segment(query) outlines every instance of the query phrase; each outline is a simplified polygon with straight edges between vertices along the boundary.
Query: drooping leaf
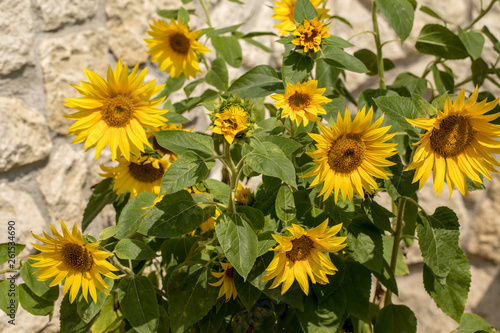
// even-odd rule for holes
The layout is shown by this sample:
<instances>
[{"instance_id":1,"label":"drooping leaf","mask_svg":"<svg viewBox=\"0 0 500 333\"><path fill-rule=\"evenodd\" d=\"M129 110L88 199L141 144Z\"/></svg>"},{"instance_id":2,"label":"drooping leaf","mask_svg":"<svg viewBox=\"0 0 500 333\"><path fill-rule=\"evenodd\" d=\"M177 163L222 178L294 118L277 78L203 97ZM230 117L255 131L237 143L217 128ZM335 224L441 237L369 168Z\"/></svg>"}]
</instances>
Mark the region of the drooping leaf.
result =
<instances>
[{"instance_id":1,"label":"drooping leaf","mask_svg":"<svg viewBox=\"0 0 500 333\"><path fill-rule=\"evenodd\" d=\"M328 45L326 45L322 48L323 54L323 59L330 65L336 68L348 70L353 72L362 73L368 73L369 71L363 63L358 59L339 48Z\"/></svg>"},{"instance_id":2,"label":"drooping leaf","mask_svg":"<svg viewBox=\"0 0 500 333\"><path fill-rule=\"evenodd\" d=\"M418 137L413 126L404 118L413 119L419 118L419 114L417 110L409 98L404 97L392 96L382 96L375 98L375 102L379 108L383 111L385 115L393 121L395 125L395 127L413 133L414 136Z\"/></svg>"},{"instance_id":3,"label":"drooping leaf","mask_svg":"<svg viewBox=\"0 0 500 333\"><path fill-rule=\"evenodd\" d=\"M223 59L219 58L215 58L210 69L205 76L205 81L220 90L225 91L228 87L228 73L226 65Z\"/></svg>"},{"instance_id":4,"label":"drooping leaf","mask_svg":"<svg viewBox=\"0 0 500 333\"><path fill-rule=\"evenodd\" d=\"M416 48L420 53L433 55L447 59L463 59L467 57L468 53L459 37L447 28L438 24L427 24L422 29L415 45Z\"/></svg>"},{"instance_id":5,"label":"drooping leaf","mask_svg":"<svg viewBox=\"0 0 500 333\"><path fill-rule=\"evenodd\" d=\"M53 311L54 305L54 301L49 301L38 296L32 291L24 283L17 286L17 291L19 294L19 301L23 309L34 315L39 316L43 316L47 315Z\"/></svg>"},{"instance_id":6,"label":"drooping leaf","mask_svg":"<svg viewBox=\"0 0 500 333\"><path fill-rule=\"evenodd\" d=\"M211 39L213 47L217 50L222 58L231 66L235 68L239 68L242 63L242 50L240 45L238 39L232 36L212 36Z\"/></svg>"},{"instance_id":7,"label":"drooping leaf","mask_svg":"<svg viewBox=\"0 0 500 333\"><path fill-rule=\"evenodd\" d=\"M295 205L293 194L291 190L287 185L283 185L278 192L276 200L276 213L279 219L286 222L290 221L294 218L296 214L296 210Z\"/></svg>"},{"instance_id":8,"label":"drooping leaf","mask_svg":"<svg viewBox=\"0 0 500 333\"><path fill-rule=\"evenodd\" d=\"M456 332L461 333L475 333L479 332L496 333L497 331L488 323L482 318L479 315L471 313L464 313L461 318L459 324L458 329L457 327Z\"/></svg>"},{"instance_id":9,"label":"drooping leaf","mask_svg":"<svg viewBox=\"0 0 500 333\"><path fill-rule=\"evenodd\" d=\"M203 157L210 157L214 155L213 144L211 137L203 134L178 130L168 130L164 131L159 131L154 133L156 139L161 146L179 155L181 155L188 151L192 151Z\"/></svg>"},{"instance_id":10,"label":"drooping leaf","mask_svg":"<svg viewBox=\"0 0 500 333\"><path fill-rule=\"evenodd\" d=\"M274 69L268 65L258 65L241 76L232 83L228 90L228 92L235 94L240 94L240 96L246 96L249 98L265 97L274 93L279 93L284 90L283 83Z\"/></svg>"},{"instance_id":11,"label":"drooping leaf","mask_svg":"<svg viewBox=\"0 0 500 333\"><path fill-rule=\"evenodd\" d=\"M113 189L114 183L114 178L107 178L103 180L95 187L93 192L89 199L87 206L84 211L82 222L82 232L86 230L86 229L94 219L102 210L105 206L114 202L117 196Z\"/></svg>"},{"instance_id":12,"label":"drooping leaf","mask_svg":"<svg viewBox=\"0 0 500 333\"><path fill-rule=\"evenodd\" d=\"M471 67L473 84L477 86L482 86L484 82L488 75L489 70L489 66L488 65L483 59L479 57L479 58L473 61Z\"/></svg>"},{"instance_id":13,"label":"drooping leaf","mask_svg":"<svg viewBox=\"0 0 500 333\"><path fill-rule=\"evenodd\" d=\"M297 316L302 328L306 333L321 332L336 332L343 321L343 318L347 303L346 295L340 287L327 299L320 303L314 294L306 298L303 312L297 310Z\"/></svg>"},{"instance_id":14,"label":"drooping leaf","mask_svg":"<svg viewBox=\"0 0 500 333\"><path fill-rule=\"evenodd\" d=\"M406 305L402 305L389 304L380 311L375 324L374 331L376 333L397 333L401 332L416 333L417 329L417 319L414 313Z\"/></svg>"},{"instance_id":15,"label":"drooping leaf","mask_svg":"<svg viewBox=\"0 0 500 333\"><path fill-rule=\"evenodd\" d=\"M27 286L36 296L40 297L49 301L56 301L59 295L59 290L58 286L48 287L52 281L51 279L44 281L39 281L36 277L35 273L38 268L36 268L31 265L37 261L30 259L24 263L21 269L20 274L23 280Z\"/></svg>"},{"instance_id":16,"label":"drooping leaf","mask_svg":"<svg viewBox=\"0 0 500 333\"><path fill-rule=\"evenodd\" d=\"M433 76L436 86L437 89L440 94L445 94L443 93L448 92L452 93L454 89L454 77L445 71L440 71L434 64L432 67Z\"/></svg>"},{"instance_id":17,"label":"drooping leaf","mask_svg":"<svg viewBox=\"0 0 500 333\"><path fill-rule=\"evenodd\" d=\"M156 198L156 195L150 192L143 192L131 199L123 209L121 214L117 225L118 229L117 233L115 234L115 238L120 239L126 238L131 236L137 231L141 224L143 220L143 216L149 211L143 208L151 206Z\"/></svg>"},{"instance_id":18,"label":"drooping leaf","mask_svg":"<svg viewBox=\"0 0 500 333\"><path fill-rule=\"evenodd\" d=\"M368 321L368 314L371 283L371 275L369 270L359 263L346 261L345 264L346 268L344 278L341 287L344 291L347 299L346 312L350 313L355 316L365 321Z\"/></svg>"},{"instance_id":19,"label":"drooping leaf","mask_svg":"<svg viewBox=\"0 0 500 333\"><path fill-rule=\"evenodd\" d=\"M366 49L362 49L355 52L354 55L357 58L366 66L369 71L367 74L371 76L373 75L377 75L378 73L377 55L370 50ZM383 59L384 71L388 71L396 66L394 64L390 59ZM403 0L406 1L408 0Z\"/></svg>"},{"instance_id":20,"label":"drooping leaf","mask_svg":"<svg viewBox=\"0 0 500 333\"><path fill-rule=\"evenodd\" d=\"M314 66L314 62L312 58L305 54L293 51L294 45L292 44L285 44L285 54L283 57L282 69L282 73L283 81L287 83L295 84L303 80L312 70Z\"/></svg>"},{"instance_id":21,"label":"drooping leaf","mask_svg":"<svg viewBox=\"0 0 500 333\"><path fill-rule=\"evenodd\" d=\"M349 225L346 243L347 243L347 249L355 260L371 270L379 273L382 271L383 253L383 246L381 233L378 228L372 224L365 218L357 218Z\"/></svg>"},{"instance_id":22,"label":"drooping leaf","mask_svg":"<svg viewBox=\"0 0 500 333\"><path fill-rule=\"evenodd\" d=\"M237 291L239 300L240 300L248 311L252 310L251 309L260 297L262 292L251 284L247 282L245 282L243 278L238 274L233 274L234 279L235 287Z\"/></svg>"},{"instance_id":23,"label":"drooping leaf","mask_svg":"<svg viewBox=\"0 0 500 333\"><path fill-rule=\"evenodd\" d=\"M472 58L474 60L478 59L482 53L485 39L482 33L470 31L470 32L463 31L459 25L458 27L458 36L468 53Z\"/></svg>"},{"instance_id":24,"label":"drooping leaf","mask_svg":"<svg viewBox=\"0 0 500 333\"><path fill-rule=\"evenodd\" d=\"M188 151L183 154L169 166L162 178L160 191L160 195L167 194L171 194L194 185L200 182L206 178L209 172L208 166L201 157L194 152Z\"/></svg>"},{"instance_id":25,"label":"drooping leaf","mask_svg":"<svg viewBox=\"0 0 500 333\"><path fill-rule=\"evenodd\" d=\"M147 260L155 258L156 254L149 246L142 242L138 240L125 238L125 239L120 240L117 244L115 249L117 257L121 259L142 260Z\"/></svg>"},{"instance_id":26,"label":"drooping leaf","mask_svg":"<svg viewBox=\"0 0 500 333\"><path fill-rule=\"evenodd\" d=\"M66 293L61 304L60 309L60 333L87 333L90 329L98 316L96 316L89 321L90 322L85 322L79 315L77 309L77 302L70 303L69 298L69 293Z\"/></svg>"}]
</instances>

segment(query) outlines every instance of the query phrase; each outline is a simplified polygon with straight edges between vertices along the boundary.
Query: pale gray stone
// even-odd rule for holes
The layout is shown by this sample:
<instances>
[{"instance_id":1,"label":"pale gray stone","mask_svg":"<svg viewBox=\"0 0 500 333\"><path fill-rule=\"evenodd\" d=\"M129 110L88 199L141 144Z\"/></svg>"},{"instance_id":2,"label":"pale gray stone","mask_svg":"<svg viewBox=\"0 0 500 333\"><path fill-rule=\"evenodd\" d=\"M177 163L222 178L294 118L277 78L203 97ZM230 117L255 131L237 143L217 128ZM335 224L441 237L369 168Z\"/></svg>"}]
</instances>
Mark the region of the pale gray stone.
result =
<instances>
[{"instance_id":1,"label":"pale gray stone","mask_svg":"<svg viewBox=\"0 0 500 333\"><path fill-rule=\"evenodd\" d=\"M0 172L5 172L17 167L36 162L44 159L49 155L52 148L52 142L49 133L47 123L44 117L20 99L7 97L0 97L0 136L3 140L0 140Z\"/></svg>"},{"instance_id":2,"label":"pale gray stone","mask_svg":"<svg viewBox=\"0 0 500 333\"><path fill-rule=\"evenodd\" d=\"M0 2L0 30L2 33L2 38L0 38L0 75L7 75L20 69L27 65L33 64L34 58L32 47L34 36L33 24L30 11L30 1L26 0L10 1L4 0Z\"/></svg>"},{"instance_id":3,"label":"pale gray stone","mask_svg":"<svg viewBox=\"0 0 500 333\"><path fill-rule=\"evenodd\" d=\"M94 71L105 78L107 69L109 65L107 33L104 28L99 28L94 30L89 30L59 37L50 38L43 41L40 46L40 54L46 97L46 105L48 121L50 129L60 134L66 134L68 128L74 121L64 118L63 114L73 113L78 111L64 106L65 98L82 97L75 88L71 87L69 83L80 85L80 81L88 81L84 74L83 67Z\"/></svg>"},{"instance_id":4,"label":"pale gray stone","mask_svg":"<svg viewBox=\"0 0 500 333\"><path fill-rule=\"evenodd\" d=\"M43 31L48 31L55 30L69 24L80 23L92 17L96 14L98 6L97 0L88 0L84 1L72 0L36 0L35 5L38 11L41 21L41 27Z\"/></svg>"}]
</instances>

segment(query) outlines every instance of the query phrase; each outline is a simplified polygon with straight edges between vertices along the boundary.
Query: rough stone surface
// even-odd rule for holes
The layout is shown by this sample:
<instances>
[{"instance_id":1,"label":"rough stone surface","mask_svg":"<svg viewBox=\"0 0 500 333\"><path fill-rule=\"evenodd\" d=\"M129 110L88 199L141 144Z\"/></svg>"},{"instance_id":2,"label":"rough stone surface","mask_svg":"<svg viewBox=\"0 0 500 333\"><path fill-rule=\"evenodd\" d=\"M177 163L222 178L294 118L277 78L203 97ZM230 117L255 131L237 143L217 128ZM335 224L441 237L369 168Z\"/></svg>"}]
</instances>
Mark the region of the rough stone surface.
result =
<instances>
[{"instance_id":1,"label":"rough stone surface","mask_svg":"<svg viewBox=\"0 0 500 333\"><path fill-rule=\"evenodd\" d=\"M97 0L88 0L84 1L72 0L36 0L35 5L39 12L41 23L41 27L43 31L49 31L58 29L68 24L80 23L94 16L97 11L98 5Z\"/></svg>"},{"instance_id":2,"label":"rough stone surface","mask_svg":"<svg viewBox=\"0 0 500 333\"><path fill-rule=\"evenodd\" d=\"M0 142L0 172L5 172L13 168L36 162L45 158L49 155L52 148L52 144L48 129L47 123L44 117L20 99L16 98L0 97L0 136L2 139Z\"/></svg>"},{"instance_id":3,"label":"rough stone surface","mask_svg":"<svg viewBox=\"0 0 500 333\"><path fill-rule=\"evenodd\" d=\"M16 71L22 68L26 65L33 63L34 59L32 48L34 36L33 24L30 11L30 0L8 1L4 0L0 2L0 31L2 31L2 38L0 38L0 75L7 75Z\"/></svg>"},{"instance_id":4,"label":"rough stone surface","mask_svg":"<svg viewBox=\"0 0 500 333\"><path fill-rule=\"evenodd\" d=\"M77 111L64 106L65 98L72 97L79 97L80 95L77 90L69 85L69 83L79 85L81 80L88 81L84 75L83 67L96 72L100 75L105 77L106 70L109 65L107 38L107 33L104 28L94 29L54 38L50 38L43 41L40 46L40 55L44 81L46 97L46 105L49 127L54 131L61 134L65 134L68 128L74 122L63 117L63 114L73 113Z\"/></svg>"}]
</instances>

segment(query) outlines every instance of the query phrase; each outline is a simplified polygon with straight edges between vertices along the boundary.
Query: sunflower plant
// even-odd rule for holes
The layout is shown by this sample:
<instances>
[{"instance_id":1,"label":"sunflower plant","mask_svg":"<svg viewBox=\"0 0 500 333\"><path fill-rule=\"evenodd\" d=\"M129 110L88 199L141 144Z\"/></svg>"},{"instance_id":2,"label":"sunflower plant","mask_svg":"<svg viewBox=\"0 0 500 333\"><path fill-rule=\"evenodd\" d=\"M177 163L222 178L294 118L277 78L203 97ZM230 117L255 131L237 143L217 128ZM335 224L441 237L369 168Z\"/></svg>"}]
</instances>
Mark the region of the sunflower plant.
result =
<instances>
[{"instance_id":1,"label":"sunflower plant","mask_svg":"<svg viewBox=\"0 0 500 333\"><path fill-rule=\"evenodd\" d=\"M349 51L356 36L348 40L335 35L330 23L350 24L346 19L331 14L322 0L274 0L275 31L239 32L240 25L214 28L211 24L209 2L199 0L204 13L185 10L158 10L159 18L151 22L144 48L161 70L170 75L163 85L145 81L146 71L121 62L103 74L84 69L88 81L74 86L81 97L68 97L65 105L76 111L66 117L75 121L67 131L87 150L95 149L96 159L109 145L112 161L101 166L103 180L95 185L81 222L70 231L61 220L62 233L51 225L51 234L34 235L35 252L23 263L20 305L34 315L52 315L57 297L63 297L59 315L61 332L312 332L417 332L419 322L411 308L393 297L399 293L397 277L410 274L401 249L417 245L424 259L423 285L437 306L457 323L457 331L495 331L483 318L464 311L471 283L470 265L459 244L459 218L449 207L438 207L433 213L420 207L418 194L431 175L436 197L484 189L484 176L489 180L500 164L494 154L500 153L499 99L485 89L484 81L496 83L498 61L489 65L482 57L485 37L492 41L494 50L499 53L497 38L485 27L479 32L472 28L498 3L494 0L464 27L448 23L424 25L414 45L408 42L418 1L412 0L374 0L371 5L375 50ZM384 55L385 37L377 21L386 20L401 42L432 58L422 75L401 71L390 85L386 83L385 72L396 66ZM240 68L243 55L241 44L249 43L268 53L272 51L255 38L265 35L272 36L283 48L281 67L261 64L230 80L228 67ZM349 71L378 77L378 88L363 90L357 98L345 87ZM95 235L82 235L105 205L114 205L117 222ZM469 59L473 75L456 85L448 60ZM212 124L195 132L183 112L202 107ZM190 25L191 15L204 15L205 29L195 31ZM185 97L173 103L169 97L184 86ZM440 19L439 15L427 7L424 11ZM206 88L194 97L195 86Z\"/></svg>"}]
</instances>

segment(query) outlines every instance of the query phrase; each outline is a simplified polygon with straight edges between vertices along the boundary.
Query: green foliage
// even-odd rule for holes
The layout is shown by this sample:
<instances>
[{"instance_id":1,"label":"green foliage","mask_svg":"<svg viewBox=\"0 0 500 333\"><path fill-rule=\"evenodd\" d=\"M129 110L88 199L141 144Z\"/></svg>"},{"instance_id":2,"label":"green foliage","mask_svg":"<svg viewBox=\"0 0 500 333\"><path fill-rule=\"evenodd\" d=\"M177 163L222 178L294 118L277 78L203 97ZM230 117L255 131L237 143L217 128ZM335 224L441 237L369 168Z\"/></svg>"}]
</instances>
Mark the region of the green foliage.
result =
<instances>
[{"instance_id":1,"label":"green foliage","mask_svg":"<svg viewBox=\"0 0 500 333\"><path fill-rule=\"evenodd\" d=\"M390 25L396 33L400 38L402 43L407 39L411 31L413 26L414 14L414 8L408 0L376 0L377 5L387 19Z\"/></svg>"},{"instance_id":2,"label":"green foliage","mask_svg":"<svg viewBox=\"0 0 500 333\"><path fill-rule=\"evenodd\" d=\"M169 166L162 179L161 186L160 195L174 193L198 183L205 179L209 172L208 166L200 156L193 152L187 151Z\"/></svg>"},{"instance_id":3,"label":"green foliage","mask_svg":"<svg viewBox=\"0 0 500 333\"><path fill-rule=\"evenodd\" d=\"M113 178L106 178L96 185L92 194L85 209L83 216L82 225L82 232L86 229L94 219L102 210L105 206L112 203L116 200L117 196L113 189L114 183Z\"/></svg>"},{"instance_id":4,"label":"green foliage","mask_svg":"<svg viewBox=\"0 0 500 333\"><path fill-rule=\"evenodd\" d=\"M10 259L12 259L16 258L25 247L27 245L21 244L9 245L9 243L1 243L0 246L0 265L2 265ZM14 256L14 258L11 257Z\"/></svg>"},{"instance_id":5,"label":"green foliage","mask_svg":"<svg viewBox=\"0 0 500 333\"><path fill-rule=\"evenodd\" d=\"M118 258L122 259L143 260L147 260L152 259L156 257L156 253L148 246L144 243L138 240L132 239L122 239L116 244L115 251Z\"/></svg>"},{"instance_id":6,"label":"green foliage","mask_svg":"<svg viewBox=\"0 0 500 333\"><path fill-rule=\"evenodd\" d=\"M427 24L422 29L415 45L416 49L423 54L433 55L447 59L461 59L466 58L468 54L466 49L460 38L447 28L438 24Z\"/></svg>"},{"instance_id":7,"label":"green foliage","mask_svg":"<svg viewBox=\"0 0 500 333\"><path fill-rule=\"evenodd\" d=\"M259 65L250 70L234 81L229 87L228 92L252 98L264 97L283 90L283 83L274 69L268 65Z\"/></svg>"},{"instance_id":8,"label":"green foliage","mask_svg":"<svg viewBox=\"0 0 500 333\"><path fill-rule=\"evenodd\" d=\"M417 319L412 311L408 307L401 305L389 304L382 309L379 314L374 328L374 332L379 333L395 333L405 331L403 332L415 333L417 330Z\"/></svg>"}]
</instances>

